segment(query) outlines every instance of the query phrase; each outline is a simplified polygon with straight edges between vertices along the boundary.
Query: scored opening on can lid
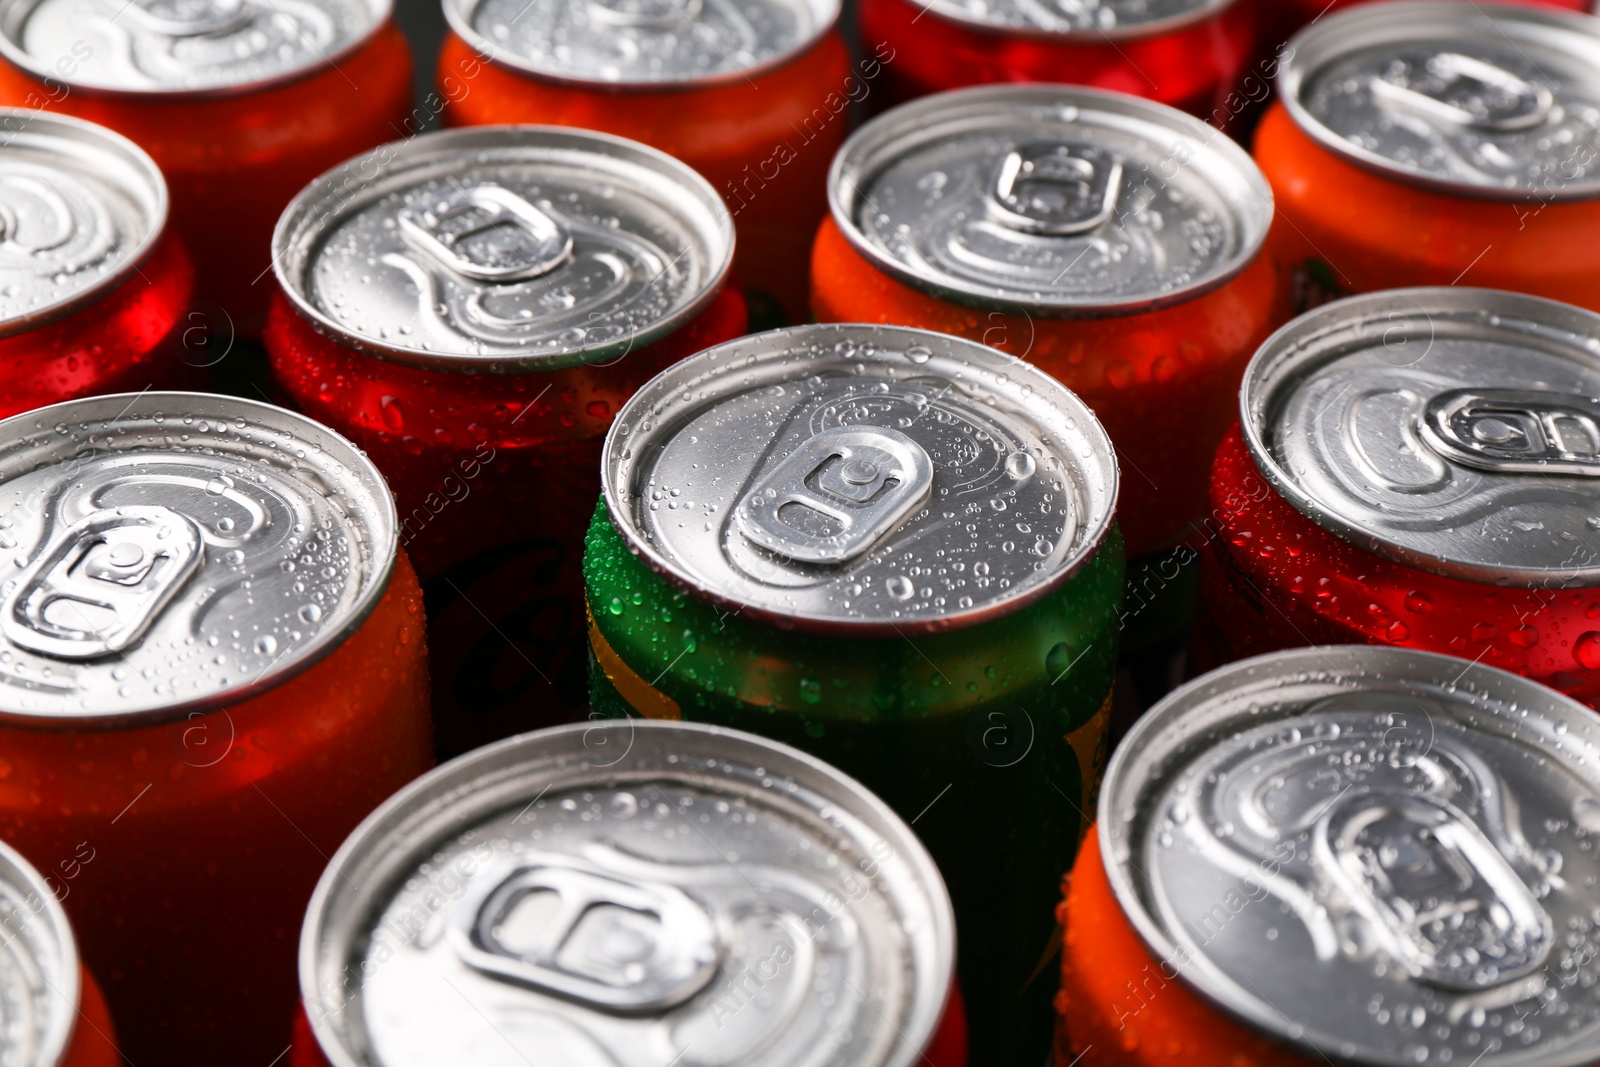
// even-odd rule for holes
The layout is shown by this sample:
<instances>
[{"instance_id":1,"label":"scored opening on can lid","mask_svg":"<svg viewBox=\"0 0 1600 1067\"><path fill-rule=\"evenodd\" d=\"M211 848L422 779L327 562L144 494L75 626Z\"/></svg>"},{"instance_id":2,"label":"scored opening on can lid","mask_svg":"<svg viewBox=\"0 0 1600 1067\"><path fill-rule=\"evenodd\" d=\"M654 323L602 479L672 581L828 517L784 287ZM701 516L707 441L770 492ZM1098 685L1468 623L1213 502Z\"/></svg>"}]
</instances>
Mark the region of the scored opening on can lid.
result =
<instances>
[{"instance_id":1,"label":"scored opening on can lid","mask_svg":"<svg viewBox=\"0 0 1600 1067\"><path fill-rule=\"evenodd\" d=\"M1451 287L1383 291L1326 304L1285 326L1264 343L1246 370L1240 400L1244 437L1258 468L1286 500L1319 525L1363 549L1426 571L1482 583L1543 588L1600 587L1600 316L1568 305L1519 294Z\"/></svg>"},{"instance_id":2,"label":"scored opening on can lid","mask_svg":"<svg viewBox=\"0 0 1600 1067\"><path fill-rule=\"evenodd\" d=\"M360 626L386 589L398 553L396 507L377 469L348 441L315 422L271 405L210 394L148 392L71 400L0 421L0 720L31 726L108 726L166 721L235 702L289 680L327 655Z\"/></svg>"},{"instance_id":3,"label":"scored opening on can lid","mask_svg":"<svg viewBox=\"0 0 1600 1067\"><path fill-rule=\"evenodd\" d=\"M1253 261L1264 242L1273 213L1273 192L1247 153L1213 128L1164 105L1125 95L1069 86L1027 85L958 89L896 108L866 124L847 140L829 171L829 199L834 220L853 247L879 269L915 288L964 304L1053 317L1087 317L1130 314L1181 303L1225 283Z\"/></svg>"},{"instance_id":4,"label":"scored opening on can lid","mask_svg":"<svg viewBox=\"0 0 1600 1067\"><path fill-rule=\"evenodd\" d=\"M101 126L37 110L0 108L0 338L31 330L92 302L128 279L164 233L168 209L168 188L156 163L133 142Z\"/></svg>"},{"instance_id":5,"label":"scored opening on can lid","mask_svg":"<svg viewBox=\"0 0 1600 1067\"><path fill-rule=\"evenodd\" d=\"M690 167L655 149L617 137L564 127L492 126L437 132L383 146L323 174L286 207L273 236L273 269L286 296L314 328L340 342L395 362L463 373L514 373L617 360L687 324L716 296L730 265L734 242L732 220L716 191Z\"/></svg>"},{"instance_id":6,"label":"scored opening on can lid","mask_svg":"<svg viewBox=\"0 0 1600 1067\"><path fill-rule=\"evenodd\" d=\"M483 1067L526 1067L526 1062L658 1067L676 1055L706 1067L747 1064L909 1067L922 1061L951 989L955 932L949 897L930 856L905 823L861 785L820 761L774 741L705 725L624 719L556 727L502 741L446 764L402 790L362 823L335 854L312 899L300 940L300 977L304 1006L323 1051L337 1067L418 1067L467 1062Z\"/></svg>"},{"instance_id":7,"label":"scored opening on can lid","mask_svg":"<svg viewBox=\"0 0 1600 1067\"><path fill-rule=\"evenodd\" d=\"M1057 381L1029 365L975 342L922 330L870 325L813 325L778 330L730 341L678 362L642 387L620 411L606 439L601 472L605 502L629 549L669 580L706 599L782 626L863 635L954 629L1015 611L1068 581L1088 562L1110 531L1118 487L1117 463L1109 438L1089 408Z\"/></svg>"},{"instance_id":8,"label":"scored opening on can lid","mask_svg":"<svg viewBox=\"0 0 1600 1067\"><path fill-rule=\"evenodd\" d=\"M17 1067L62 1067L67 1047L78 1022L81 986L76 944L66 915L54 887L13 847L0 841L0 1021L0 1062Z\"/></svg>"},{"instance_id":9,"label":"scored opening on can lid","mask_svg":"<svg viewBox=\"0 0 1600 1067\"><path fill-rule=\"evenodd\" d=\"M1241 661L1191 682L1148 711L1111 757L1098 805L1101 853L1115 897L1168 978L1177 974L1206 998L1314 1057L1389 1067L1445 1062L1492 1067L1576 1067L1600 1056L1600 957L1594 908L1600 856L1593 844L1600 831L1600 721L1591 710L1535 682L1456 658L1408 650L1342 645L1298 650Z\"/></svg>"},{"instance_id":10,"label":"scored opening on can lid","mask_svg":"<svg viewBox=\"0 0 1600 1067\"><path fill-rule=\"evenodd\" d=\"M810 48L835 26L841 12L840 0L443 0L444 14L452 30L487 59L543 80L615 88L656 89L691 88L745 80L788 63Z\"/></svg>"},{"instance_id":11,"label":"scored opening on can lid","mask_svg":"<svg viewBox=\"0 0 1600 1067\"><path fill-rule=\"evenodd\" d=\"M223 96L255 91L324 69L335 70L340 59L366 43L389 18L393 0L0 0L0 55L34 76L78 90L157 97ZM195 130L194 137L205 138L206 130Z\"/></svg>"},{"instance_id":12,"label":"scored opening on can lid","mask_svg":"<svg viewBox=\"0 0 1600 1067\"><path fill-rule=\"evenodd\" d=\"M1295 37L1279 71L1279 91L1289 112L1303 132L1337 155L1385 175L1459 195L1542 203L1600 197L1600 19L1550 8L1428 0L1363 5L1325 17Z\"/></svg>"},{"instance_id":13,"label":"scored opening on can lid","mask_svg":"<svg viewBox=\"0 0 1600 1067\"><path fill-rule=\"evenodd\" d=\"M1117 43L1174 33L1212 17L1232 6L1236 0L931 0L924 7L939 17L987 31L1052 39L1081 39L1082 43L1111 46Z\"/></svg>"}]
</instances>

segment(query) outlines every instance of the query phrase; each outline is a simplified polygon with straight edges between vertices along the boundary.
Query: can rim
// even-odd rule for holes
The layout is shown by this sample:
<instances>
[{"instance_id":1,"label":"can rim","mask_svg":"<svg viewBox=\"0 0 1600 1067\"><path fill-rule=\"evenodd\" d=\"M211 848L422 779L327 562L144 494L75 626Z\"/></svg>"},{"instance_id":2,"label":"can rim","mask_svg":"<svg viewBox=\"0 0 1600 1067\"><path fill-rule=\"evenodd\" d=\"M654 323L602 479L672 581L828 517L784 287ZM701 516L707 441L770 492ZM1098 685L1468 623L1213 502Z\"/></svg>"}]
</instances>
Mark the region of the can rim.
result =
<instances>
[{"instance_id":1,"label":"can rim","mask_svg":"<svg viewBox=\"0 0 1600 1067\"><path fill-rule=\"evenodd\" d=\"M278 287L300 318L319 334L340 345L394 364L428 370L467 374L515 374L551 371L609 362L675 333L707 308L727 283L737 239L728 207L708 181L687 164L651 146L606 133L572 127L526 124L503 124L440 130L384 144L331 168L314 179L290 201L276 223L272 240L272 268ZM305 290L304 273L313 249L335 221L404 185L395 169L411 162L420 167L444 148L457 155L473 148L544 148L639 166L675 184L714 218L717 233L703 235L720 261L708 266L706 282L699 293L671 314L625 338L563 354L480 357L383 344L348 330L318 309ZM329 190L334 190L337 203L333 214L322 209Z\"/></svg>"},{"instance_id":2,"label":"can rim","mask_svg":"<svg viewBox=\"0 0 1600 1067\"><path fill-rule=\"evenodd\" d=\"M814 792L838 806L841 792L856 805L856 811L910 866L917 885L925 891L934 929L937 996L917 1009L924 1031L921 1042L904 1044L901 1054L883 1067L914 1067L936 1030L955 981L955 920L947 886L927 850L903 819L864 785L828 763L783 743L726 727L700 723L630 718L572 723L516 735L475 750L436 767L389 797L350 832L326 866L307 906L298 944L298 978L302 1006L318 991L324 938L332 943L328 950L345 947L364 919L373 891L364 891L343 874L346 869L370 872L367 885L382 888L441 836L525 798L517 785L543 776L546 786L575 787L586 779L580 770L559 767L559 761L588 748L592 733L628 730L628 748L622 757L605 764L581 764L598 772L587 775L591 782L625 760L640 729L667 739L675 735L693 746L720 740L723 750L736 745L750 770L761 769L764 775L809 779ZM371 1067L351 1053L326 1015L305 1012L319 1048L335 1067ZM393 849L393 838L404 835L416 843L405 848ZM669 776L645 769L637 778L661 781Z\"/></svg>"},{"instance_id":3,"label":"can rim","mask_svg":"<svg viewBox=\"0 0 1600 1067\"><path fill-rule=\"evenodd\" d=\"M81 1012L82 988L77 942L67 915L56 894L49 886L41 872L12 845L0 839L0 879L19 889L24 890L40 902L41 909L37 916L47 923L59 950L61 968L46 979L56 997L51 1002L54 1007L61 1000L60 1010L53 1011L48 1027L38 1044L38 1053L34 1062L43 1067L54 1067L63 1061L76 1028L76 1021Z\"/></svg>"},{"instance_id":4,"label":"can rim","mask_svg":"<svg viewBox=\"0 0 1600 1067\"><path fill-rule=\"evenodd\" d=\"M1029 25L1012 26L988 22L974 16L952 0L930 0L924 5L916 5L944 21L989 35L1006 38L1021 38L1072 45L1119 44L1138 41L1182 30L1222 14L1235 5L1236 0L1204 0L1191 10L1143 23L1109 29L1053 29Z\"/></svg>"},{"instance_id":5,"label":"can rim","mask_svg":"<svg viewBox=\"0 0 1600 1067\"><path fill-rule=\"evenodd\" d=\"M1274 194L1264 175L1247 152L1216 128L1171 107L1127 94L1079 86L1048 84L1008 84L951 90L895 107L864 124L848 137L832 161L828 176L828 201L832 220L855 252L880 272L927 295L968 306L1014 314L1071 319L1107 318L1134 315L1185 304L1228 283L1254 263L1263 249L1274 213ZM1186 285L1153 295L1085 302L1046 299L1021 301L981 286L929 280L868 240L855 221L862 190L877 170L941 137L940 119L966 121L1011 106L1064 106L1120 124L1141 123L1183 137L1233 171L1238 188L1218 191L1239 216L1240 245L1230 260Z\"/></svg>"},{"instance_id":6,"label":"can rim","mask_svg":"<svg viewBox=\"0 0 1600 1067\"><path fill-rule=\"evenodd\" d=\"M631 79L608 80L585 78L547 68L508 49L501 48L477 31L470 20L482 0L440 0L448 29L476 52L479 58L535 80L582 90L628 93L669 92L705 89L746 81L775 71L799 59L817 46L836 28L842 15L843 0L805 0L814 15L813 32L795 45L755 65L719 73L666 81Z\"/></svg>"},{"instance_id":7,"label":"can rim","mask_svg":"<svg viewBox=\"0 0 1600 1067\"><path fill-rule=\"evenodd\" d=\"M1089 406L1059 381L1034 366L968 339L923 329L893 325L813 323L746 335L705 349L670 366L640 387L613 419L603 444L601 473L602 495L612 524L630 552L670 584L697 599L766 623L817 634L856 637L887 637L965 629L1014 614L1065 586L1086 568L1110 536L1120 491L1120 470L1116 452L1107 431ZM727 397L701 393L693 406L682 403L681 378L689 377L701 366L745 346L765 345L739 366L746 371L760 367L763 361L773 369L774 382L782 380L781 369L803 337L831 341L864 329L878 337L896 333L912 340L923 338L934 344L994 353L1006 361L1011 388L1029 387L1034 398L1052 397L1064 417L1087 429L1105 460L1102 472L1108 488L1100 511L1085 507L1084 532L1076 552L1049 578L1008 597L924 620L844 619L781 612L735 598L685 575L633 522L633 510L622 497L623 484L630 483L643 458L635 451L628 460L622 437L641 412L675 409L671 417L676 425ZM879 355L858 355L853 358L880 361Z\"/></svg>"},{"instance_id":8,"label":"can rim","mask_svg":"<svg viewBox=\"0 0 1600 1067\"><path fill-rule=\"evenodd\" d=\"M342 625L324 629L291 656L244 683L204 696L111 712L40 714L17 711L0 703L0 723L43 731L84 729L105 730L163 724L232 707L290 682L330 656L363 626L388 589L399 559L398 514L393 496L376 465L355 444L336 431L301 414L267 403L220 394L148 390L137 393L106 394L72 400L28 411L0 421L0 451L31 431L20 429L25 420L30 426L47 417L68 421L101 417L89 413L98 409L121 411L112 421L124 419L138 402L167 402L209 406L213 418L245 418L266 426L269 419L288 420L300 431L300 441L315 440L322 452L350 469L356 480L366 484L377 513L368 516L371 574Z\"/></svg>"},{"instance_id":9,"label":"can rim","mask_svg":"<svg viewBox=\"0 0 1600 1067\"><path fill-rule=\"evenodd\" d=\"M1267 721L1259 710L1232 714L1214 713L1202 721L1194 712L1208 699L1231 691L1267 694L1287 676L1310 673L1363 674L1391 686L1406 686L1426 692L1473 687L1510 695L1503 701L1520 708L1534 708L1578 736L1595 731L1595 712L1538 682L1478 662L1421 650L1364 645L1312 646L1238 660L1186 683L1145 712L1113 752L1104 773L1096 820L1101 861L1118 907L1148 951L1158 960L1171 961L1179 957L1180 949L1144 907L1134 879L1127 873L1122 854L1131 853L1132 806L1143 796L1125 778L1141 783L1139 771L1204 733L1218 733L1232 720L1255 725ZM1207 989L1187 968L1171 964L1170 968L1197 997L1291 1048L1305 1048L1290 1021L1223 990ZM1593 1062L1593 1051L1579 1049L1569 1056L1529 1062L1532 1067L1582 1067ZM1397 1067L1416 1062L1398 1056L1389 1059L1351 1057L1352 1062ZM1563 767L1580 766L1567 751L1552 743L1545 751L1557 750ZM1474 723L1500 721L1496 712L1473 709Z\"/></svg>"},{"instance_id":10,"label":"can rim","mask_svg":"<svg viewBox=\"0 0 1600 1067\"><path fill-rule=\"evenodd\" d=\"M52 127L95 148L121 154L147 185L151 223L147 232L132 246L121 268L65 299L0 324L0 340L28 332L66 317L99 300L128 281L148 259L166 232L170 209L170 195L163 173L150 155L129 138L107 127L75 117L39 110L0 106L0 146L8 146L14 137L35 129L37 124Z\"/></svg>"},{"instance_id":11,"label":"can rim","mask_svg":"<svg viewBox=\"0 0 1600 1067\"><path fill-rule=\"evenodd\" d=\"M362 0L370 14L370 25L331 52L319 52L314 62L252 82L191 88L136 89L96 83L59 75L47 61L28 52L17 40L22 26L43 0L0 0L0 57L27 74L42 81L58 80L72 89L111 99L134 100L174 100L195 101L230 98L253 94L312 77L320 73L323 66L337 70L337 63L365 47L391 22L394 0Z\"/></svg>"},{"instance_id":12,"label":"can rim","mask_svg":"<svg viewBox=\"0 0 1600 1067\"><path fill-rule=\"evenodd\" d=\"M1373 46L1401 41L1408 30L1423 29L1439 39L1454 40L1468 34L1472 25L1491 28L1517 48L1517 41L1505 31L1507 23L1524 34L1524 40L1546 41L1575 53L1582 47L1584 62L1600 68L1600 16L1557 8L1503 3L1479 3L1474 0L1399 0L1389 3L1357 6L1335 13L1299 31L1292 39L1277 76L1278 94L1298 130L1328 152L1371 173L1429 191L1475 200L1506 203L1532 199L1538 203L1584 201L1600 198L1600 175L1581 182L1564 183L1558 188L1507 188L1458 182L1400 164L1379 153L1355 145L1333 131L1307 109L1300 97L1307 78L1329 63Z\"/></svg>"},{"instance_id":13,"label":"can rim","mask_svg":"<svg viewBox=\"0 0 1600 1067\"><path fill-rule=\"evenodd\" d=\"M1375 291L1330 302L1292 320L1264 340L1245 369L1239 394L1239 419L1246 447L1257 469L1277 493L1297 511L1319 527L1360 549L1426 572L1478 584L1535 588L1590 588L1600 583L1600 562L1588 569L1571 569L1561 578L1549 570L1507 565L1490 566L1468 560L1421 552L1331 509L1300 486L1293 473L1279 463L1267 441L1267 425L1275 409L1278 394L1312 366L1340 358L1341 346L1316 347L1316 341L1344 332L1349 322L1369 320L1371 311L1401 302L1423 313L1470 313L1490 309L1503 316L1545 323L1567 319L1575 332L1600 337L1600 314L1541 297L1499 290L1456 287L1418 287Z\"/></svg>"}]
</instances>

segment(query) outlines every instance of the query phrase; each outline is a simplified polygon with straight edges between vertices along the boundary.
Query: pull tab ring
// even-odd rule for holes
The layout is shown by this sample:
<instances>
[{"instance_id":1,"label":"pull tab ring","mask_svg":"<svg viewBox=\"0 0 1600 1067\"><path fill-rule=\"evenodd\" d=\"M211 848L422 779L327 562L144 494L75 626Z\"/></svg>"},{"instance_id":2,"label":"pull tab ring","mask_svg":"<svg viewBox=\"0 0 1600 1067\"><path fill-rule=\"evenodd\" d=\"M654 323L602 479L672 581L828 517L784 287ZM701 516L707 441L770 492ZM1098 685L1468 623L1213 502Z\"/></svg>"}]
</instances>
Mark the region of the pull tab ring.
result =
<instances>
[{"instance_id":1,"label":"pull tab ring","mask_svg":"<svg viewBox=\"0 0 1600 1067\"><path fill-rule=\"evenodd\" d=\"M1062 145L1026 145L1010 151L1002 161L985 205L988 216L1009 228L1029 234L1067 236L1088 233L1105 225L1114 215L1120 199L1123 173L1122 163L1103 149Z\"/></svg>"}]
</instances>

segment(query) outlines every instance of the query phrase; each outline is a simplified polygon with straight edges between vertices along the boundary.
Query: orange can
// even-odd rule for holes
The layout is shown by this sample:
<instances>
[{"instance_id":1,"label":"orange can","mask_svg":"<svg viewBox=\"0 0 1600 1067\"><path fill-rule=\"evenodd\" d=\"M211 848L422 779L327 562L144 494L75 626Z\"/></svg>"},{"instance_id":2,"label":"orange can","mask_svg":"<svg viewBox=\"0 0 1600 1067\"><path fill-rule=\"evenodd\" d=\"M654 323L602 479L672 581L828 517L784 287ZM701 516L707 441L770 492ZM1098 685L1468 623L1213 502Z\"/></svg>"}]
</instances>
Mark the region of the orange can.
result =
<instances>
[{"instance_id":1,"label":"orange can","mask_svg":"<svg viewBox=\"0 0 1600 1067\"><path fill-rule=\"evenodd\" d=\"M720 2L657 0L444 0L450 27L438 66L438 97L449 125L529 123L576 126L629 138L666 152L697 169L725 199L738 231L733 280L744 288L757 329L805 320L809 241L826 211L825 182L829 162L846 135L850 106L867 96L893 51L868 56L853 66L838 30L839 0L740 0Z\"/></svg>"},{"instance_id":2,"label":"orange can","mask_svg":"<svg viewBox=\"0 0 1600 1067\"><path fill-rule=\"evenodd\" d=\"M1279 97L1257 131L1255 158L1272 185L1278 209L1269 244L1289 273L1297 312L1343 295L1400 287L1462 284L1524 292L1600 311L1600 147L1593 132L1600 119L1600 19L1542 7L1428 1L1361 5L1321 19L1296 37L1280 65Z\"/></svg>"}]
</instances>

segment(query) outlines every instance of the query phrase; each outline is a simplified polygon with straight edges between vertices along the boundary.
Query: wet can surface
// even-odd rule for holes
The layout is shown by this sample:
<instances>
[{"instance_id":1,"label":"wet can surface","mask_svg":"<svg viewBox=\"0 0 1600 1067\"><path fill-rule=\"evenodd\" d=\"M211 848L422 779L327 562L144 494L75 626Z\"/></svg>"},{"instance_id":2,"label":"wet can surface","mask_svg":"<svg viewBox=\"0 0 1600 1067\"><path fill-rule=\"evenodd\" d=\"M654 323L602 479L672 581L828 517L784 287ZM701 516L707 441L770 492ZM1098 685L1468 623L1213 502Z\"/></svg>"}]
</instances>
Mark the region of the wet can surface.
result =
<instances>
[{"instance_id":1,"label":"wet can surface","mask_svg":"<svg viewBox=\"0 0 1600 1067\"><path fill-rule=\"evenodd\" d=\"M199 394L146 392L72 401L0 422L0 804L0 835L54 879L88 966L100 977L128 1060L174 1064L235 1064L281 1052L295 1003L292 931L331 848L379 802L430 764L421 592L396 542L394 506L375 468L344 439L297 415L259 403Z\"/></svg>"},{"instance_id":2,"label":"wet can surface","mask_svg":"<svg viewBox=\"0 0 1600 1067\"><path fill-rule=\"evenodd\" d=\"M1525 292L1600 310L1600 73L1600 19L1540 7L1409 2L1364 5L1324 17L1295 39L1279 69L1279 97L1258 130L1254 155L1273 186L1278 210L1270 245L1289 273L1298 311L1342 295L1409 286L1463 284Z\"/></svg>"},{"instance_id":3,"label":"wet can surface","mask_svg":"<svg viewBox=\"0 0 1600 1067\"><path fill-rule=\"evenodd\" d=\"M168 230L168 188L153 161L140 148L107 129L73 119L17 109L0 109L0 370L0 418L85 395L197 384L199 359L188 361L181 341L194 284L193 271L180 238Z\"/></svg>"},{"instance_id":4,"label":"wet can surface","mask_svg":"<svg viewBox=\"0 0 1600 1067\"><path fill-rule=\"evenodd\" d=\"M305 1016L292 1067L432 1067L449 1063L648 1067L672 1061L718 1067L782 1067L824 1063L838 1067L965 1067L952 972L956 944L949 897L927 852L904 823L861 785L801 752L743 733L699 725L622 721L571 725L519 736L452 761L397 795L357 830L334 857L306 916L300 944Z\"/></svg>"},{"instance_id":5,"label":"wet can surface","mask_svg":"<svg viewBox=\"0 0 1600 1067\"><path fill-rule=\"evenodd\" d=\"M441 753L454 754L525 729L580 717L586 707L581 551L599 482L600 445L615 413L638 386L678 358L743 333L746 313L737 293L723 284L733 246L731 226L714 191L688 167L650 148L600 134L550 127L456 129L381 148L321 177L287 210L277 233L279 296L266 339L276 380L297 406L358 442L383 472L398 501L401 537L427 587L435 719Z\"/></svg>"},{"instance_id":6,"label":"wet can surface","mask_svg":"<svg viewBox=\"0 0 1600 1067\"><path fill-rule=\"evenodd\" d=\"M60 900L71 891L67 884L82 861L83 853L65 858L42 873L10 847L0 842L0 1012L6 1026L0 1037L0 1060L21 1067L114 1067L122 1062L116 1047L115 1032L98 986L79 960L76 943Z\"/></svg>"},{"instance_id":7,"label":"wet can surface","mask_svg":"<svg viewBox=\"0 0 1600 1067\"><path fill-rule=\"evenodd\" d=\"M1509 293L1443 287L1369 294L1325 306L1297 320L1266 343L1247 374L1240 401L1243 426L1220 447L1211 485L1215 522L1207 531L1203 571L1204 616L1196 628L1195 659L1199 666L1306 644L1363 643L1402 645L1461 656L1535 678L1592 706L1600 706L1600 522L1593 505L1600 471L1600 316L1569 306Z\"/></svg>"},{"instance_id":8,"label":"wet can surface","mask_svg":"<svg viewBox=\"0 0 1600 1067\"><path fill-rule=\"evenodd\" d=\"M1074 875L1066 903L1062 1038L1056 1062L1150 1067L1264 1067L1268 1065L1474 1063L1487 1067L1576 1067L1600 1060L1600 1008L1592 993L1600 974L1593 887L1600 874L1593 837L1600 832L1600 777L1593 759L1600 723L1589 710L1532 681L1457 659L1408 650L1346 647L1298 650L1244 661L1192 682L1151 711L1108 766L1095 840Z\"/></svg>"},{"instance_id":9,"label":"wet can surface","mask_svg":"<svg viewBox=\"0 0 1600 1067\"><path fill-rule=\"evenodd\" d=\"M806 257L816 226L826 212L824 181L831 158L845 137L851 105L867 97L894 52L870 54L853 66L837 27L839 0L692 0L684 5L667 0L538 0L531 4L506 0L443 0L449 26L438 71L438 95L448 124L540 123L588 128L640 141L672 155L699 170L725 200L740 237L733 278L748 294L753 322L769 326L806 320Z\"/></svg>"},{"instance_id":10,"label":"wet can surface","mask_svg":"<svg viewBox=\"0 0 1600 1067\"><path fill-rule=\"evenodd\" d=\"M1044 374L962 339L902 328L818 325L756 335L692 356L646 385L619 415L606 444L603 505L594 518L585 558L596 713L711 722L761 733L820 756L863 781L909 821L937 860L954 897L973 1046L995 1062L1037 1061L1048 1047L1048 981L1035 981L1038 961L1048 951L1056 886L1075 855L1103 762L1123 565L1113 518L1117 466L1103 431L1082 403Z\"/></svg>"},{"instance_id":11,"label":"wet can surface","mask_svg":"<svg viewBox=\"0 0 1600 1067\"><path fill-rule=\"evenodd\" d=\"M288 201L314 176L356 153L415 129L410 127L410 56L403 37L390 21L389 0L294 0L293 4L243 0L131 0L125 4L88 0L8 0L0 6L0 104L72 115L104 125L131 139L155 158L172 190L172 225L196 261L199 306L193 335L221 342L259 335L270 298L270 246L274 223Z\"/></svg>"},{"instance_id":12,"label":"wet can surface","mask_svg":"<svg viewBox=\"0 0 1600 1067\"><path fill-rule=\"evenodd\" d=\"M1393 0L1252 0L1258 11L1258 25L1262 43L1274 49L1288 41L1296 32L1320 20L1325 16L1343 9L1369 3L1389 3ZM1502 0L1502 3L1561 8L1577 12L1589 12L1592 7L1591 0Z\"/></svg>"},{"instance_id":13,"label":"wet can surface","mask_svg":"<svg viewBox=\"0 0 1600 1067\"><path fill-rule=\"evenodd\" d=\"M861 0L859 15L863 43L897 57L884 74L894 103L946 90L995 83L1064 82L1143 96L1204 118L1223 106L1253 53L1257 34L1253 0L1003 0L930 0Z\"/></svg>"}]
</instances>

